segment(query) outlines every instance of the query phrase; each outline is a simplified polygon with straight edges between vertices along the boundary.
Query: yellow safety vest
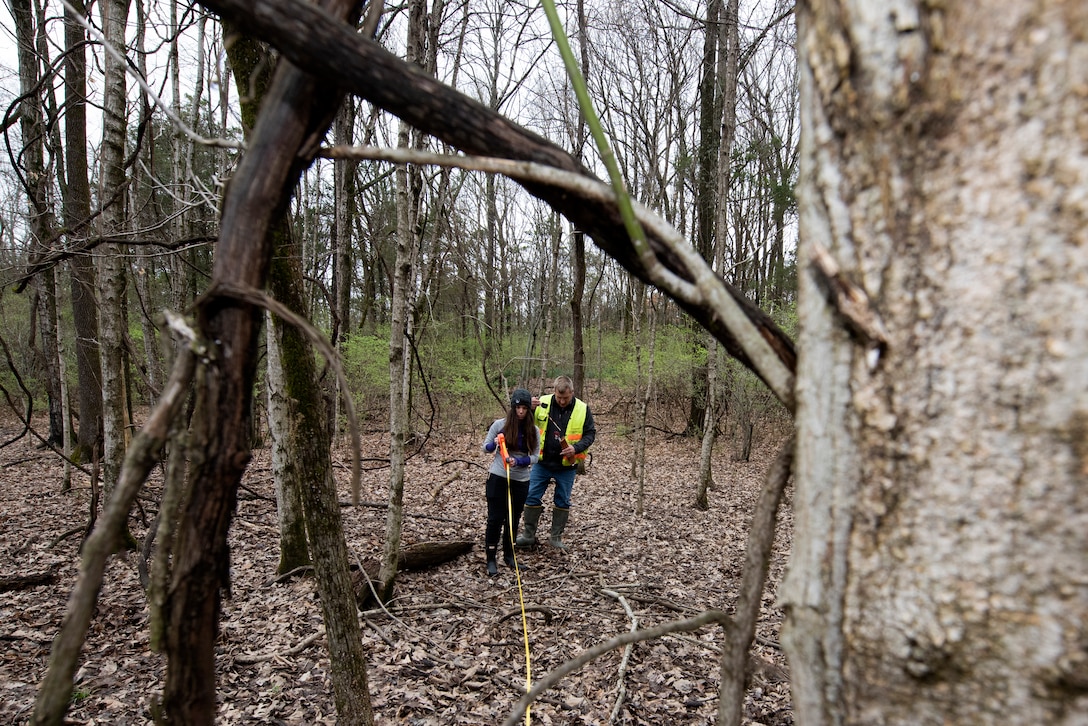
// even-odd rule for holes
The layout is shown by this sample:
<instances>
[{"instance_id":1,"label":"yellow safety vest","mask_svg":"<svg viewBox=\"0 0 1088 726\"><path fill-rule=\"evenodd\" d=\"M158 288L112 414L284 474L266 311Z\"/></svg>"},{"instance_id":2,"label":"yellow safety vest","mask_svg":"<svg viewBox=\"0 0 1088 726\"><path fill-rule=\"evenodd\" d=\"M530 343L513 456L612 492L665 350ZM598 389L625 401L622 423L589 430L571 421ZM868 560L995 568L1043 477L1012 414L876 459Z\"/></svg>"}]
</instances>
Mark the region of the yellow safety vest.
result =
<instances>
[{"instance_id":1,"label":"yellow safety vest","mask_svg":"<svg viewBox=\"0 0 1088 726\"><path fill-rule=\"evenodd\" d=\"M568 443L572 445L581 439L588 409L587 404L582 400L575 398L574 407L567 424L564 436ZM553 395L549 394L540 398L540 403L533 413L536 424L540 434L540 454L543 455L545 438L548 422L548 413ZM586 454L583 450L572 457L563 457L562 462L564 466L572 466L586 459Z\"/></svg>"}]
</instances>

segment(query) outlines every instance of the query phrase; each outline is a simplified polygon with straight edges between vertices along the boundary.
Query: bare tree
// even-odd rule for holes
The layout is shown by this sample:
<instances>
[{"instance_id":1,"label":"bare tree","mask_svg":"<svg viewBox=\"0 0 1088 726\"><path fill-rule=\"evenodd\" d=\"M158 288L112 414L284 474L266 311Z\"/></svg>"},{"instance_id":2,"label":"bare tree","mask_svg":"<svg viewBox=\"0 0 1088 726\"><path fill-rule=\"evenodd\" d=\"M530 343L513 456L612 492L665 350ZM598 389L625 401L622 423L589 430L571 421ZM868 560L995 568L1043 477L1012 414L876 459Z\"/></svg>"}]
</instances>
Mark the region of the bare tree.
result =
<instances>
[{"instance_id":1,"label":"bare tree","mask_svg":"<svg viewBox=\"0 0 1088 726\"><path fill-rule=\"evenodd\" d=\"M21 92L17 107L21 139L21 164L14 160L29 202L30 214L28 229L30 239L28 247L32 259L46 253L48 244L55 236L51 171L46 168L45 151L47 142L42 95L40 89L42 63L49 59L39 57L40 50L47 47L38 40L45 37L45 30L39 24L29 0L12 0L9 5L15 23ZM64 388L61 373L59 323L54 269L46 268L34 280L35 302L32 312L42 341L38 353L46 373L50 425L48 441L52 444L68 445L64 438L65 422Z\"/></svg>"},{"instance_id":2,"label":"bare tree","mask_svg":"<svg viewBox=\"0 0 1088 726\"><path fill-rule=\"evenodd\" d=\"M128 432L127 423L124 340L127 330L124 306L126 278L124 257L126 249L122 243L106 243L98 248L99 347L102 366L101 388L103 420L102 472L107 492L116 484L125 453ZM127 0L106 0L100 7L107 51L104 55L103 133L98 197L101 208L98 217L98 232L102 238L121 238L126 227L126 194L125 151L127 130L126 29L129 8Z\"/></svg>"},{"instance_id":3,"label":"bare tree","mask_svg":"<svg viewBox=\"0 0 1088 726\"><path fill-rule=\"evenodd\" d=\"M65 54L64 58L65 118L65 166L67 173L66 184L62 186L64 221L69 237L69 247L80 248L80 237L87 235L91 214L86 107L86 33L80 21L84 3L77 1L65 6ZM77 459L89 461L101 443L102 420L101 366L98 343L98 316L95 295L95 275L93 262L86 254L78 254L71 259L71 303L76 334L75 346L77 367L79 414L78 446L74 454Z\"/></svg>"},{"instance_id":4,"label":"bare tree","mask_svg":"<svg viewBox=\"0 0 1088 726\"><path fill-rule=\"evenodd\" d=\"M332 237L333 285L331 314L332 322L332 343L343 352L345 343L351 331L351 303L356 255L353 251L352 220L359 214L356 199L356 181L358 162L351 160L334 161L334 233ZM354 141L354 126L356 115L354 97L348 96L344 100L334 122L334 142L338 145L351 145ZM351 394L339 390L338 383L330 382L331 389L329 419L330 429L335 438L338 430L340 396Z\"/></svg>"},{"instance_id":5,"label":"bare tree","mask_svg":"<svg viewBox=\"0 0 1088 726\"><path fill-rule=\"evenodd\" d=\"M713 105L722 111L719 132L714 145L717 149L716 170L711 187L717 199L714 209L714 242L711 248L716 270L723 272L728 233L727 215L732 167L732 153L736 122L737 69L739 38L739 4L737 0L727 0L723 19L716 33L718 70L714 73L721 91L715 97ZM719 373L721 349L713 335L707 335L706 395L695 506L704 511L709 508L708 491L712 481L712 454L717 435L721 402L719 395Z\"/></svg>"},{"instance_id":6,"label":"bare tree","mask_svg":"<svg viewBox=\"0 0 1088 726\"><path fill-rule=\"evenodd\" d=\"M397 222L397 247L393 278L389 366L390 390L390 470L386 532L379 581L379 595L383 601L392 597L399 561L403 523L403 501L405 449L410 429L409 418L412 368L411 335L412 310L415 300L417 272L416 267L419 255L418 216L420 212L420 172L416 166L399 166L396 173ZM423 63L426 37L424 0L410 0L406 60L410 63ZM407 123L401 122L398 134L398 148L409 148L413 132Z\"/></svg>"}]
</instances>

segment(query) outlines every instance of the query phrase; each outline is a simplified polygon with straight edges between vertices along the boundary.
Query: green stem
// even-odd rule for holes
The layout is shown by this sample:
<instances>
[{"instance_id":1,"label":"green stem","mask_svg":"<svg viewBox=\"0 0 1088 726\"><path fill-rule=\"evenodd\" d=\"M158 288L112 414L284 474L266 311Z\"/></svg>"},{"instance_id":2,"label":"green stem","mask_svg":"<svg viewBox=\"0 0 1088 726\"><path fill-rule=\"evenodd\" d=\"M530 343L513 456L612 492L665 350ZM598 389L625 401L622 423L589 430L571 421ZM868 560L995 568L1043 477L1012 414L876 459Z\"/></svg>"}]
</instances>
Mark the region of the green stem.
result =
<instances>
[{"instance_id":1,"label":"green stem","mask_svg":"<svg viewBox=\"0 0 1088 726\"><path fill-rule=\"evenodd\" d=\"M579 68L562 26L553 0L542 0L543 6L581 110L586 120L607 170L611 184L616 195L619 209L624 225L639 256L644 257L652 255L643 228L636 218L630 198L620 173L619 168L594 108L584 79Z\"/></svg>"}]
</instances>

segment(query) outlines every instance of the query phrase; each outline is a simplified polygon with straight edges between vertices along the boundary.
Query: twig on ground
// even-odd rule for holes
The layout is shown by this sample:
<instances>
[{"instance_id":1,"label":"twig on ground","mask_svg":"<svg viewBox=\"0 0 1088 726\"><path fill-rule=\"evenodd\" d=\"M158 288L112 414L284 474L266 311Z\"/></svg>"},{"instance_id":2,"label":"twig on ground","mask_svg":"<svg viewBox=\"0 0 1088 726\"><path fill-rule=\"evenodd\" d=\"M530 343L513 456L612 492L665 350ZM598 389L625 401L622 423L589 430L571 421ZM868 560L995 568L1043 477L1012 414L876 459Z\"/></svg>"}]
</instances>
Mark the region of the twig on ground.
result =
<instances>
[{"instance_id":1,"label":"twig on ground","mask_svg":"<svg viewBox=\"0 0 1088 726\"><path fill-rule=\"evenodd\" d=\"M86 526L81 524L81 525L70 529L59 535L47 545L47 549L51 549L61 542L71 537L84 532Z\"/></svg>"},{"instance_id":2,"label":"twig on ground","mask_svg":"<svg viewBox=\"0 0 1088 726\"><path fill-rule=\"evenodd\" d=\"M610 723L616 722L626 697L625 675L633 648L634 643L627 643L617 674L617 696L610 715ZM636 632L638 628L638 619L627 602L624 596L613 590L601 589L603 593L618 600L627 614L631 624L630 632Z\"/></svg>"},{"instance_id":3,"label":"twig on ground","mask_svg":"<svg viewBox=\"0 0 1088 726\"><path fill-rule=\"evenodd\" d=\"M708 610L693 618L665 623L656 627L622 634L584 651L577 657L567 661L543 677L515 705L511 713L503 723L503 726L516 726L529 706L544 692L559 682L562 678L610 651L630 643L659 638L674 632L690 632L715 623L727 627L731 624L731 620L727 614L718 610Z\"/></svg>"},{"instance_id":4,"label":"twig on ground","mask_svg":"<svg viewBox=\"0 0 1088 726\"><path fill-rule=\"evenodd\" d=\"M250 665L271 660L278 657L287 657L296 655L304 651L319 639L325 635L325 628L322 626L314 633L308 636L292 647L285 651L262 654L242 654L234 656L234 663L241 665Z\"/></svg>"},{"instance_id":5,"label":"twig on ground","mask_svg":"<svg viewBox=\"0 0 1088 726\"><path fill-rule=\"evenodd\" d=\"M395 642L390 639L378 625L373 622L370 618L364 616L362 619L364 623L372 629L379 637L382 640L391 648L396 649L397 646Z\"/></svg>"},{"instance_id":6,"label":"twig on ground","mask_svg":"<svg viewBox=\"0 0 1088 726\"><path fill-rule=\"evenodd\" d=\"M260 493L255 490L249 486L243 484L239 484L239 488L245 491L250 493L255 499L267 501L275 501L275 498Z\"/></svg>"},{"instance_id":7,"label":"twig on ground","mask_svg":"<svg viewBox=\"0 0 1088 726\"><path fill-rule=\"evenodd\" d=\"M544 606L527 606L523 609L526 614L530 612L538 612L544 614L544 621L545 625L549 625L552 621L554 617L554 613L552 609ZM521 608L508 611L500 616L496 621L496 625L512 617L520 615L523 612Z\"/></svg>"},{"instance_id":8,"label":"twig on ground","mask_svg":"<svg viewBox=\"0 0 1088 726\"><path fill-rule=\"evenodd\" d=\"M442 491L447 485L460 478L466 469L463 467L462 469L455 471L442 481L435 486L430 493L431 495L432 501L437 501Z\"/></svg>"}]
</instances>

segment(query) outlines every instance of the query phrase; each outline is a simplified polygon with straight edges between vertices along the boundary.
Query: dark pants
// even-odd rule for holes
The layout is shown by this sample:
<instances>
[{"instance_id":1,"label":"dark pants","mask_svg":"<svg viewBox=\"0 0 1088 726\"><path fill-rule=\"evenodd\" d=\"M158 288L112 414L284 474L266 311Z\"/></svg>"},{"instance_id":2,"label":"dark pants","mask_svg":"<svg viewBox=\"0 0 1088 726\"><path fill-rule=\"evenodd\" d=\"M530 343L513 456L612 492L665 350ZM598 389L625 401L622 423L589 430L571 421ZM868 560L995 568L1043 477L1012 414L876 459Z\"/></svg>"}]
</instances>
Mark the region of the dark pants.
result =
<instances>
[{"instance_id":1,"label":"dark pants","mask_svg":"<svg viewBox=\"0 0 1088 726\"><path fill-rule=\"evenodd\" d=\"M511 537L516 537L520 520L528 492L529 483L511 480L508 488L506 476L490 474L486 483L487 517L485 536L485 546L496 547L501 543L506 554L512 551Z\"/></svg>"}]
</instances>

